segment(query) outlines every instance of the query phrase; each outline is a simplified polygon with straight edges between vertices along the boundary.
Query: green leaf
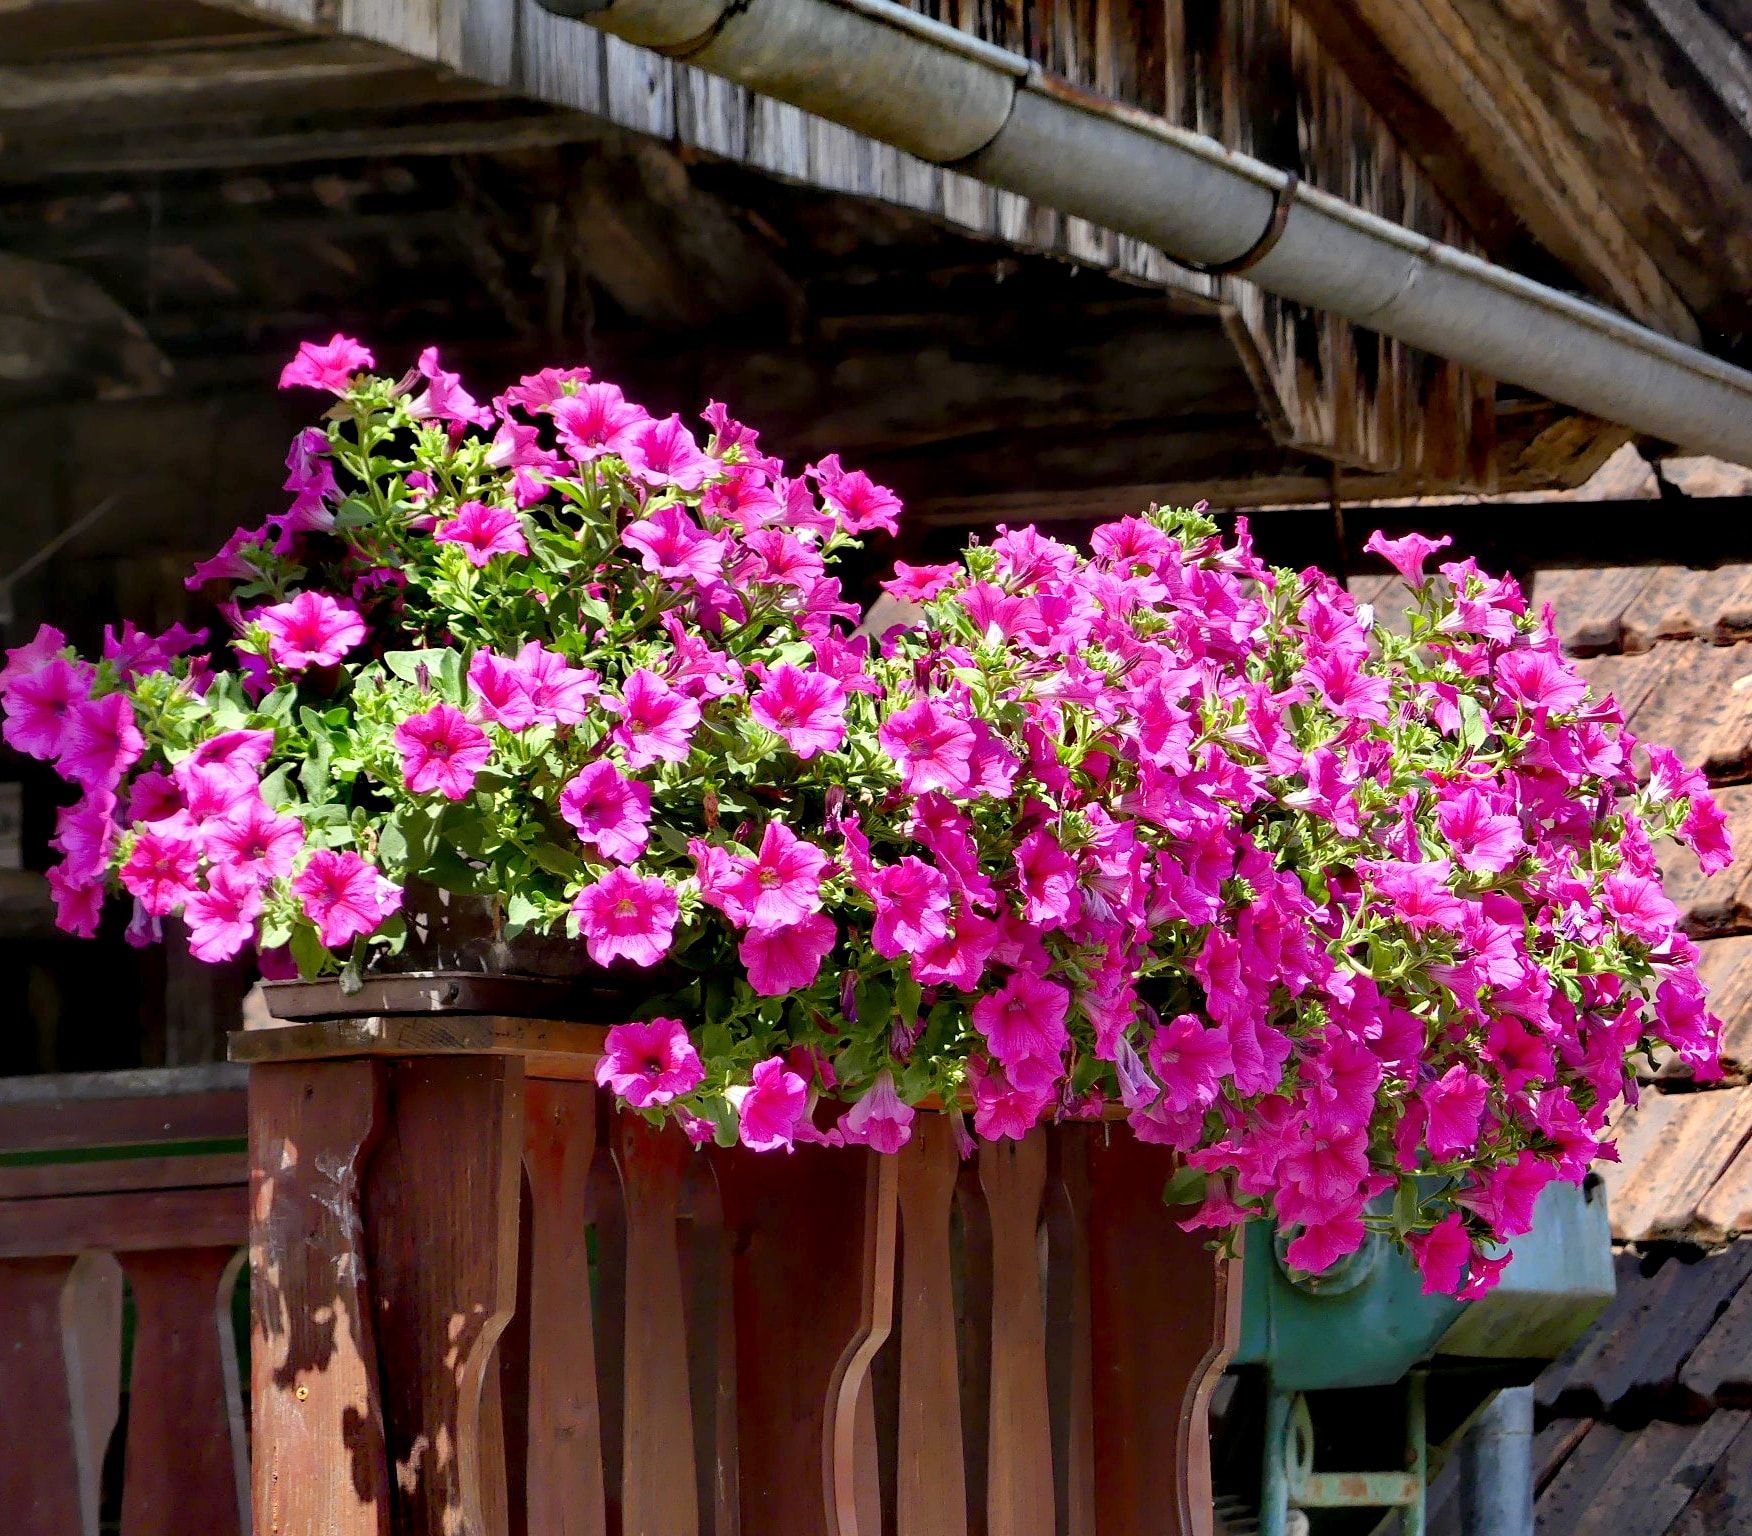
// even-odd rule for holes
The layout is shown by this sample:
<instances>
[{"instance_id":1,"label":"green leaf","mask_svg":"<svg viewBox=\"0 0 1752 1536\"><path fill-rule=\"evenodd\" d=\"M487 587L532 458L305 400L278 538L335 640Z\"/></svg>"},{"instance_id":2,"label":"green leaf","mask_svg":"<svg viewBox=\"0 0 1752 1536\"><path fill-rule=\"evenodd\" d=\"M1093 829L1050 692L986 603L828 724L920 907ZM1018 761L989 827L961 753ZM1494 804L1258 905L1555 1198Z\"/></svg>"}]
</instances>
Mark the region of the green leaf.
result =
<instances>
[{"instance_id":1,"label":"green leaf","mask_svg":"<svg viewBox=\"0 0 1752 1536\"><path fill-rule=\"evenodd\" d=\"M420 671L423 667L430 677L437 655L430 650L387 651L382 660L393 675L409 683L418 684Z\"/></svg>"},{"instance_id":2,"label":"green leaf","mask_svg":"<svg viewBox=\"0 0 1752 1536\"><path fill-rule=\"evenodd\" d=\"M1201 1203L1205 1196L1207 1177L1204 1171L1188 1166L1182 1166L1165 1183L1162 1196L1163 1202L1169 1205L1187 1205Z\"/></svg>"},{"instance_id":3,"label":"green leaf","mask_svg":"<svg viewBox=\"0 0 1752 1536\"><path fill-rule=\"evenodd\" d=\"M315 804L327 803L331 797L330 768L333 755L332 741L325 731L311 737L306 758L299 768L299 779L307 797Z\"/></svg>"},{"instance_id":4,"label":"green leaf","mask_svg":"<svg viewBox=\"0 0 1752 1536\"><path fill-rule=\"evenodd\" d=\"M302 977L308 979L319 974L326 968L332 957L322 944L315 928L306 923L299 923L294 929L290 937L291 954Z\"/></svg>"},{"instance_id":5,"label":"green leaf","mask_svg":"<svg viewBox=\"0 0 1752 1536\"><path fill-rule=\"evenodd\" d=\"M568 880L579 879L584 873L584 865L579 857L551 843L539 842L529 849L530 855L538 866L547 872Z\"/></svg>"}]
</instances>

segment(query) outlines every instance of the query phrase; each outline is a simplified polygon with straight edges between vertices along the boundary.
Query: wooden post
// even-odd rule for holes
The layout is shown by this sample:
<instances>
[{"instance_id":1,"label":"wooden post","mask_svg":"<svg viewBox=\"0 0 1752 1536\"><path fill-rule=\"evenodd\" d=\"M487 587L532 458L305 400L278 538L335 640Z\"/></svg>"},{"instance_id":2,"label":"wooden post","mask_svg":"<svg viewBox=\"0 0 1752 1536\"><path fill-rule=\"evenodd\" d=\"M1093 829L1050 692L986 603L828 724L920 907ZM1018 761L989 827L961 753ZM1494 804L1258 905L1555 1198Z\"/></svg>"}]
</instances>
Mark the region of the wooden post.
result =
<instances>
[{"instance_id":1,"label":"wooden post","mask_svg":"<svg viewBox=\"0 0 1752 1536\"><path fill-rule=\"evenodd\" d=\"M252 1069L250 1087L251 1398L253 1425L253 1507L255 1536L386 1536L390 1529L389 1491L360 1206L362 1163L380 1128L383 1068L371 1061L269 1064Z\"/></svg>"},{"instance_id":2,"label":"wooden post","mask_svg":"<svg viewBox=\"0 0 1752 1536\"><path fill-rule=\"evenodd\" d=\"M992 1242L992 1326L987 1504L990 1536L1053 1536L1055 1509L1044 1315L1037 1238L1047 1165L1046 1130L1038 1127L1019 1142L1004 1140L985 1144L979 1152L980 1179L990 1215Z\"/></svg>"},{"instance_id":3,"label":"wooden post","mask_svg":"<svg viewBox=\"0 0 1752 1536\"><path fill-rule=\"evenodd\" d=\"M505 1536L505 1469L494 1379L487 1398L494 1346L515 1305L524 1081L520 1058L461 1055L393 1060L386 1069L386 1113L380 1143L367 1171L363 1204L366 1251L384 1411L384 1436L393 1480L394 1536Z\"/></svg>"},{"instance_id":4,"label":"wooden post","mask_svg":"<svg viewBox=\"0 0 1752 1536\"><path fill-rule=\"evenodd\" d=\"M586 1190L596 1141L596 1090L589 1083L531 1080L526 1084L524 1162L530 1194L528 1301L527 1524L531 1536L603 1536L606 1531L601 1431L592 1318L589 1252L585 1237Z\"/></svg>"},{"instance_id":5,"label":"wooden post","mask_svg":"<svg viewBox=\"0 0 1752 1536\"><path fill-rule=\"evenodd\" d=\"M966 1498L958 1375L951 1225L958 1169L957 1153L947 1116L917 1116L912 1138L899 1155L899 1199L903 1261L896 1524L898 1536L967 1536Z\"/></svg>"}]
</instances>

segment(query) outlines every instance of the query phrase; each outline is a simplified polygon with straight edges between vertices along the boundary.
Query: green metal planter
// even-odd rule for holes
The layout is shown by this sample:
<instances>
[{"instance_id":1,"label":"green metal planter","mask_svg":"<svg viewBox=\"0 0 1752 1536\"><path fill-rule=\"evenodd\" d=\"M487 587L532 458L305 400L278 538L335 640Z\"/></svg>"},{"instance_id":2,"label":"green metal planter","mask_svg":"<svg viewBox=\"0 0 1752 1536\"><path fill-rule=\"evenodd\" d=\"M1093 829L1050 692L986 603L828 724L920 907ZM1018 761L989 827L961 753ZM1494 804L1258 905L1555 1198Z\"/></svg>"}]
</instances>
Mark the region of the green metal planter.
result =
<instances>
[{"instance_id":1,"label":"green metal planter","mask_svg":"<svg viewBox=\"0 0 1752 1536\"><path fill-rule=\"evenodd\" d=\"M1424 1420L1425 1380L1432 1373L1477 1369L1479 1364L1552 1360L1585 1332L1613 1296L1614 1276L1604 1192L1595 1179L1586 1186L1552 1185L1539 1198L1533 1231L1509 1244L1514 1257L1493 1294L1473 1303L1424 1294L1414 1264L1384 1240L1373 1238L1351 1259L1318 1277L1295 1274L1282 1261L1283 1240L1267 1223L1255 1223L1246 1234L1242 1331L1234 1364L1263 1366L1268 1387L1260 1527L1263 1536L1284 1536L1290 1508L1400 1507L1406 1536L1422 1536L1427 1447ZM1313 1466L1313 1406L1306 1394L1335 1389L1390 1385L1407 1380L1404 1465L1389 1471L1320 1473Z\"/></svg>"}]
</instances>

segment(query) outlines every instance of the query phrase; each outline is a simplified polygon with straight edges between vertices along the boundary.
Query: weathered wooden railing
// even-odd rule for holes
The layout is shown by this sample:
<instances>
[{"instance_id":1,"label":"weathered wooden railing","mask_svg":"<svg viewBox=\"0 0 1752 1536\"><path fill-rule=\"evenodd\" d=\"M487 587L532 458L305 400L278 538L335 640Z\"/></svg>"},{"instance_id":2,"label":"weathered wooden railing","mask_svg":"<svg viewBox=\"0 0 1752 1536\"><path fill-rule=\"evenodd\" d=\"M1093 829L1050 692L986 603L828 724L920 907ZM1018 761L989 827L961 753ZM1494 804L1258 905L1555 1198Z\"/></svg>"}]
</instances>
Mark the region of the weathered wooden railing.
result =
<instances>
[{"instance_id":1,"label":"weathered wooden railing","mask_svg":"<svg viewBox=\"0 0 1752 1536\"><path fill-rule=\"evenodd\" d=\"M118 1518L123 1536L234 1536L248 1529L245 1421L231 1313L232 1294L242 1268L247 1222L246 1106L243 1070L221 1067L0 1080L0 1529L18 1536L97 1536L108 1492L103 1466L114 1437L124 1436Z\"/></svg>"},{"instance_id":2,"label":"weathered wooden railing","mask_svg":"<svg viewBox=\"0 0 1752 1536\"><path fill-rule=\"evenodd\" d=\"M982 1148L962 1165L943 1117L922 1115L900 1156L803 1145L792 1155L692 1149L680 1134L610 1110L589 1080L601 1033L584 1026L503 1019L405 1016L297 1025L235 1037L233 1055L250 1061L253 1480L256 1535L687 1536L1120 1536L1209 1530L1204 1401L1232 1338L1239 1286L1159 1200L1171 1159L1097 1125L1069 1125Z\"/></svg>"}]
</instances>

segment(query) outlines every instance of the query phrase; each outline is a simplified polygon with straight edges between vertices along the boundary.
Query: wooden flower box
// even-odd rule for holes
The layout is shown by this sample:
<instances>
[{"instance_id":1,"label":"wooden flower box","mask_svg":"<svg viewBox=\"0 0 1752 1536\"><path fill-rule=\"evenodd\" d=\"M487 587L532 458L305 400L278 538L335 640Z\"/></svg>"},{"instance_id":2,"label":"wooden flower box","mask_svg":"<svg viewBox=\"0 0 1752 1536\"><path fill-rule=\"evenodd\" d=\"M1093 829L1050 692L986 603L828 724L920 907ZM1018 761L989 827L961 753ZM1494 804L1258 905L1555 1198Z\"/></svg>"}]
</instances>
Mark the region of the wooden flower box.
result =
<instances>
[{"instance_id":1,"label":"wooden flower box","mask_svg":"<svg viewBox=\"0 0 1752 1536\"><path fill-rule=\"evenodd\" d=\"M1179 1227L1160 1197L1173 1157L1096 1123L1056 1126L958 1158L946 1116L924 1116L899 1156L806 1144L790 1155L691 1147L682 1133L612 1109L591 1078L602 1035L594 1026L496 1016L377 1016L301 1023L235 1036L232 1056L250 1063L253 1496L257 1536L611 1536L1054 1536L1199 1535L1212 1526L1204 1404L1235 1335L1239 1276Z\"/></svg>"}]
</instances>

